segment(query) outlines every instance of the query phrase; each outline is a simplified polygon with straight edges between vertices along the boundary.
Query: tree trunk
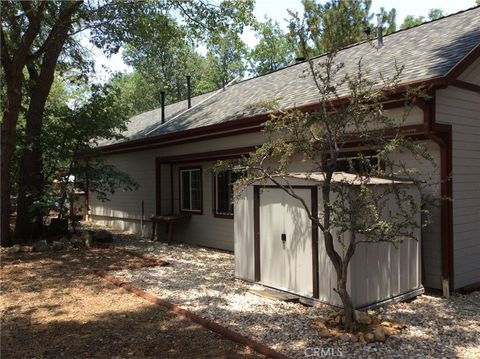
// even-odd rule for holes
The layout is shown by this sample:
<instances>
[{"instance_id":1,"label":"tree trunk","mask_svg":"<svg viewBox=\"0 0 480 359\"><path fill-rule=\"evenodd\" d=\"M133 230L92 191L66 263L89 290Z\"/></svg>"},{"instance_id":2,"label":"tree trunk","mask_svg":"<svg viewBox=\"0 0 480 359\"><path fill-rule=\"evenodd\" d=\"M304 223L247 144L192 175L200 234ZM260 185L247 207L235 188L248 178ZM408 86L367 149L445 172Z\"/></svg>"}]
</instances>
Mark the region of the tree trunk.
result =
<instances>
[{"instance_id":1,"label":"tree trunk","mask_svg":"<svg viewBox=\"0 0 480 359\"><path fill-rule=\"evenodd\" d=\"M3 115L3 121L1 125L1 155L0 159L1 173L1 221L0 242L1 246L6 246L11 245L10 226L10 206L11 184L11 162L15 148L16 132L16 126L21 108L22 94L21 96L22 80L21 72L12 72L8 75L7 86L7 105Z\"/></svg>"},{"instance_id":2,"label":"tree trunk","mask_svg":"<svg viewBox=\"0 0 480 359\"><path fill-rule=\"evenodd\" d=\"M0 244L3 246L11 244L10 225L10 206L11 184L11 161L14 153L16 140L16 127L21 109L23 80L23 72L31 45L39 32L46 2L40 2L36 8L32 8L31 2L21 2L21 5L28 19L29 24L26 30L23 34L16 34L22 38L14 50L10 52L4 32L4 19L2 16L2 25L0 35L0 40L1 48L0 52L1 58L1 63L5 73L5 77L7 88L7 100L6 107L3 114L3 121L1 125L1 141L0 174Z\"/></svg>"},{"instance_id":3,"label":"tree trunk","mask_svg":"<svg viewBox=\"0 0 480 359\"><path fill-rule=\"evenodd\" d=\"M42 151L41 136L45 106L54 78L57 62L66 40L72 23L71 17L78 9L82 2L78 1L72 4L65 2L60 12L58 23L53 27L49 36L51 40L44 52L38 76L34 74L35 70L33 64L29 63L30 78L34 81L28 110L26 116L26 145L21 156L20 173L29 175L20 175L15 238L20 241L29 241L36 232L36 227L42 223L42 213L33 209L35 201L41 200L43 185Z\"/></svg>"}]
</instances>

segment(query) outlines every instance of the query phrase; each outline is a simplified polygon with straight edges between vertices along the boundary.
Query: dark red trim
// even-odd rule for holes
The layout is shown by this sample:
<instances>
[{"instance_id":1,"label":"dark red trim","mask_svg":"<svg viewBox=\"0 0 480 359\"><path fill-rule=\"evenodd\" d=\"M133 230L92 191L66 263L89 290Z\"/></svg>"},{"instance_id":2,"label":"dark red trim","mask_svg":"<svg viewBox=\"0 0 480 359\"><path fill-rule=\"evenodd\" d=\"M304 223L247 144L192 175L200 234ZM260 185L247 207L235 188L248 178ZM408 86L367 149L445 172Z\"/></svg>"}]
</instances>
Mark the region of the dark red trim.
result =
<instances>
[{"instance_id":1,"label":"dark red trim","mask_svg":"<svg viewBox=\"0 0 480 359\"><path fill-rule=\"evenodd\" d=\"M218 160L238 157L249 153L253 151L258 147L255 146L247 146L249 147L233 148L222 150L203 152L190 153L188 154L173 156L157 157L157 160L163 163L182 163L207 160Z\"/></svg>"},{"instance_id":2,"label":"dark red trim","mask_svg":"<svg viewBox=\"0 0 480 359\"><path fill-rule=\"evenodd\" d=\"M98 149L104 153L108 153L143 150L143 149L173 145L190 142L195 142L208 139L230 136L245 133L257 132L270 117L270 113L266 113L232 120L210 125L146 138L138 139L100 147ZM443 77L435 77L425 80L420 80L408 82L403 84L397 88L395 93L389 94L385 104L385 108L402 107L405 103L402 99L404 95L403 92L409 88L418 86L443 87L447 86L447 80ZM349 100L349 96L345 96L333 100L329 102L328 107L335 108L347 104ZM320 107L320 102L316 102L294 107L301 111L314 111Z\"/></svg>"},{"instance_id":3,"label":"dark red trim","mask_svg":"<svg viewBox=\"0 0 480 359\"><path fill-rule=\"evenodd\" d=\"M246 337L213 321L204 318L200 316L145 291L144 291L130 283L122 281L122 280L105 272L98 272L97 274L104 279L109 281L115 285L124 289L152 303L166 308L171 311L196 323L210 330L218 333L228 339L249 347L261 354L269 358L280 359L287 359L286 356L252 339Z\"/></svg>"},{"instance_id":4,"label":"dark red trim","mask_svg":"<svg viewBox=\"0 0 480 359\"><path fill-rule=\"evenodd\" d=\"M474 48L465 56L450 70L448 72L445 77L450 81L455 79L460 75L471 65L479 58L480 58L480 44Z\"/></svg>"},{"instance_id":5,"label":"dark red trim","mask_svg":"<svg viewBox=\"0 0 480 359\"><path fill-rule=\"evenodd\" d=\"M178 168L179 192L179 213L189 214L196 215L203 215L203 171L201 166L190 166L186 167L180 167ZM198 210L183 210L182 207L182 203L181 182L181 171L183 171L184 170L200 170L200 196L201 208L198 212Z\"/></svg>"},{"instance_id":6,"label":"dark red trim","mask_svg":"<svg viewBox=\"0 0 480 359\"><path fill-rule=\"evenodd\" d=\"M254 234L254 279L257 283L261 280L260 269L260 210L259 212L260 204L260 186L256 185L254 187L254 199L253 203L254 207L254 224L253 228Z\"/></svg>"},{"instance_id":7,"label":"dark red trim","mask_svg":"<svg viewBox=\"0 0 480 359\"><path fill-rule=\"evenodd\" d=\"M173 214L174 212L174 185L173 172L174 174L173 168L173 164L170 164L170 182L171 200L170 209L171 209L170 213Z\"/></svg>"},{"instance_id":8,"label":"dark red trim","mask_svg":"<svg viewBox=\"0 0 480 359\"><path fill-rule=\"evenodd\" d=\"M459 88L477 93L480 93L480 85L473 84L468 82L456 79L456 80L451 81L451 85Z\"/></svg>"},{"instance_id":9,"label":"dark red trim","mask_svg":"<svg viewBox=\"0 0 480 359\"><path fill-rule=\"evenodd\" d=\"M156 215L160 215L162 214L161 203L161 187L162 189L161 180L161 163L156 158L155 163L155 180L156 178L155 185L155 191L156 197L155 195L156 207Z\"/></svg>"},{"instance_id":10,"label":"dark red trim","mask_svg":"<svg viewBox=\"0 0 480 359\"><path fill-rule=\"evenodd\" d=\"M436 93L432 92L430 101L424 103L422 107L424 114L424 125L427 137L439 145L441 158L440 164L441 194L441 241L442 263L441 271L443 279L449 279L450 290L454 291L453 232L453 208L452 203L453 195L452 184L453 180L452 175L452 126L445 124L439 124L435 122L436 104Z\"/></svg>"}]
</instances>

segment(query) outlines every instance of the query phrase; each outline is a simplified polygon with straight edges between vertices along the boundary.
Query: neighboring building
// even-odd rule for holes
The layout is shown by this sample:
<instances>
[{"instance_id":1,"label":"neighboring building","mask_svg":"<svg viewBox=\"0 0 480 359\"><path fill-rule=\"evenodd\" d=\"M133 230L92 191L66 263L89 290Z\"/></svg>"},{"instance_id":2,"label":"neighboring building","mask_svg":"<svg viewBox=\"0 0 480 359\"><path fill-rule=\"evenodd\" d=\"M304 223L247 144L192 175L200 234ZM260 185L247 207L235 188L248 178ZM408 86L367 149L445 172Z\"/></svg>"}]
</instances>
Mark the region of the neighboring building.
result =
<instances>
[{"instance_id":1,"label":"neighboring building","mask_svg":"<svg viewBox=\"0 0 480 359\"><path fill-rule=\"evenodd\" d=\"M151 227L139 228L152 214L191 213L192 219L175 228L175 239L191 243L229 250L234 250L233 208L229 202L231 175L214 176L211 167L215 161L248 153L263 142L262 125L269 116L253 106L260 101L278 100L281 106L309 110L318 106L316 87L306 71L307 63L299 63L271 73L230 85L221 90L191 98L192 107L188 109L187 100L166 106L164 123L159 108L132 118L125 133L127 141L102 143L101 148L110 163L131 175L141 185L137 191L116 193L109 202L101 202L89 195L90 219L110 226L139 233ZM431 184L429 192L454 199L442 201L441 206L433 209L433 222L422 235L423 283L425 287L454 290L480 282L480 6L472 9L386 36L383 47L378 50L367 43L352 45L339 52L337 60L346 64L341 73L354 72L360 58L364 67L370 69L372 78L380 73L386 76L392 75L396 63L405 66L401 79L402 87L425 85L429 87L430 100L419 100L402 126L402 131L425 143L439 168L430 179L434 169L430 163L418 161L399 152L396 157L413 168L417 168ZM401 118L403 102L392 100L385 104L392 115ZM303 172L306 165L299 160L291 170ZM339 94L347 99L348 91L344 87Z\"/></svg>"}]
</instances>

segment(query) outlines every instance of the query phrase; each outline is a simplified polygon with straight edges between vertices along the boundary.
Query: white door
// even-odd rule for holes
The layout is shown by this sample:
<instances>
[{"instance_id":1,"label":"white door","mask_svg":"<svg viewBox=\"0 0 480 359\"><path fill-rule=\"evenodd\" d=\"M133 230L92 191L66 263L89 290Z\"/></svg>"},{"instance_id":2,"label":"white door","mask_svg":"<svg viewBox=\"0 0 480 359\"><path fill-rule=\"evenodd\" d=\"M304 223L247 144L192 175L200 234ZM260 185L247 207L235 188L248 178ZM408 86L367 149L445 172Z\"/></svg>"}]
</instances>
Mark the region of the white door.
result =
<instances>
[{"instance_id":1,"label":"white door","mask_svg":"<svg viewBox=\"0 0 480 359\"><path fill-rule=\"evenodd\" d=\"M263 284L306 296L313 296L312 257L312 250L311 246L312 234L311 222L301 202L285 193L282 189L274 188L261 189L260 196L260 278ZM295 192L303 198L307 206L311 207L311 189L296 189Z\"/></svg>"}]
</instances>

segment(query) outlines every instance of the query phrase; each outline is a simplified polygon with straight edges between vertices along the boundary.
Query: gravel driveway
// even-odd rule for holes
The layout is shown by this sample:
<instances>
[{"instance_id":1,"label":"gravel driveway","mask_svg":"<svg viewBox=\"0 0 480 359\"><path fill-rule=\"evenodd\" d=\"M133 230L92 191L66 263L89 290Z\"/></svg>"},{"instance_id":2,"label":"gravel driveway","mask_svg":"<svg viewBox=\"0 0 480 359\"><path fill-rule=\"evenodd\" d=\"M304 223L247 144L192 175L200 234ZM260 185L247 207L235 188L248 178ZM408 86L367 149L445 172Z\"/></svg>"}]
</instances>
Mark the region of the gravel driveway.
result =
<instances>
[{"instance_id":1,"label":"gravel driveway","mask_svg":"<svg viewBox=\"0 0 480 359\"><path fill-rule=\"evenodd\" d=\"M326 306L315 308L307 307L300 304L286 303L259 297L248 292L249 289L260 289L260 286L234 279L234 259L233 254L215 250L180 244L169 245L142 240L129 235L116 234L114 244L138 250L171 262L171 266L118 271L113 274L149 292L207 318L212 319L246 336L250 337L291 357L314 357L316 347L317 352L350 358L480 358L480 292L464 295L453 295L449 300L424 294L409 303L400 303L376 311L383 319L404 322L408 327L401 335L391 337L384 343L363 344L321 338L311 324L314 318L326 316L332 307Z\"/></svg>"}]
</instances>

